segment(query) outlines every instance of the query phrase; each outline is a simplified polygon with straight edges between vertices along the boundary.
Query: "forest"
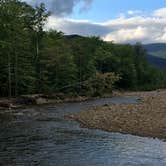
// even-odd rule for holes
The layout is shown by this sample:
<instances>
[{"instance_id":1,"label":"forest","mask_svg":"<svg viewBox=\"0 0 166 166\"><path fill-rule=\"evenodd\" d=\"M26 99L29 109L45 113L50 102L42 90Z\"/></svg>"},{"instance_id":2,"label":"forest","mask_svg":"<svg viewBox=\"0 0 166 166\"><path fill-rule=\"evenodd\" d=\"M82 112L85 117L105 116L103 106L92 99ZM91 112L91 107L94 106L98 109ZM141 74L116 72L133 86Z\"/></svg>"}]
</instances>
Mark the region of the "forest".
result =
<instances>
[{"instance_id":1,"label":"forest","mask_svg":"<svg viewBox=\"0 0 166 166\"><path fill-rule=\"evenodd\" d=\"M66 35L55 30L45 30L44 27L50 14L46 9L44 3L37 7L33 7L24 2L16 0L1 0L0 3L0 97L16 97L25 94L51 94L58 93L73 94L89 96L99 96L105 93L112 93L113 88L125 90L150 90L166 87L166 73L164 70L158 69L149 64L146 58L146 50L142 47L141 43L136 43L135 45L125 44L116 44L112 42L106 42L96 36L84 37L76 35Z\"/></svg>"}]
</instances>

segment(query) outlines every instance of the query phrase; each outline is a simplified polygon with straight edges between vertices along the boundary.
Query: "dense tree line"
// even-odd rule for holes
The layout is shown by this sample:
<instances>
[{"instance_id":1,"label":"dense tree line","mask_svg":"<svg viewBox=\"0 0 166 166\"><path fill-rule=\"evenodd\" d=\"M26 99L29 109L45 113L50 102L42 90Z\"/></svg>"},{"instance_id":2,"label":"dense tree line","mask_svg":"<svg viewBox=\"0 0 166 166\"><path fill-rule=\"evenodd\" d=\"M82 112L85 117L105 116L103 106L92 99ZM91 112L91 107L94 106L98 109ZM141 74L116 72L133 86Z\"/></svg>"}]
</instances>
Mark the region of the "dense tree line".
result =
<instances>
[{"instance_id":1,"label":"dense tree line","mask_svg":"<svg viewBox=\"0 0 166 166\"><path fill-rule=\"evenodd\" d=\"M143 89L152 89L165 87L166 83L166 75L164 71L157 69L147 63L146 52L140 44L132 45L120 45L102 41L97 37L65 36L63 33L55 31L44 31L43 28L49 14L45 8L44 4L34 8L23 2L16 0L1 0L0 3L0 96L17 96L22 94L45 93L57 93L61 92L68 93L73 93L81 95L99 95L111 92L114 86L123 89L132 89L136 90Z\"/></svg>"}]
</instances>

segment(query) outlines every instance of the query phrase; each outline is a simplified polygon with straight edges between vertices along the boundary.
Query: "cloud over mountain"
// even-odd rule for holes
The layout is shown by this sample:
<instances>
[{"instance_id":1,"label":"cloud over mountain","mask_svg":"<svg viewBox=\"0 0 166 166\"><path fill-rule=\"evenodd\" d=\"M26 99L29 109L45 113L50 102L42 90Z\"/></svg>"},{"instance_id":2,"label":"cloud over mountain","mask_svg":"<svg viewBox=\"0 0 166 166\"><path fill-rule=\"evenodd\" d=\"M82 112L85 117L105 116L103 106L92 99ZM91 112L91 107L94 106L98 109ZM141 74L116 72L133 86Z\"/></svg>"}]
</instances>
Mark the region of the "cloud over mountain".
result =
<instances>
[{"instance_id":1,"label":"cloud over mountain","mask_svg":"<svg viewBox=\"0 0 166 166\"><path fill-rule=\"evenodd\" d=\"M50 17L46 26L47 29L54 29L62 31L66 33L67 34L78 34L86 36L93 36L91 35L99 36L105 40L108 41L112 41L120 43L133 43L138 41L139 42L145 43L162 42L166 42L166 8L161 8L163 9L158 9L149 14L144 16L140 11L141 15L137 14L139 15L128 16L128 13L122 17L117 18L106 22L96 22L85 20L76 20L64 18L61 18L53 16ZM137 12L132 11L132 14Z\"/></svg>"}]
</instances>

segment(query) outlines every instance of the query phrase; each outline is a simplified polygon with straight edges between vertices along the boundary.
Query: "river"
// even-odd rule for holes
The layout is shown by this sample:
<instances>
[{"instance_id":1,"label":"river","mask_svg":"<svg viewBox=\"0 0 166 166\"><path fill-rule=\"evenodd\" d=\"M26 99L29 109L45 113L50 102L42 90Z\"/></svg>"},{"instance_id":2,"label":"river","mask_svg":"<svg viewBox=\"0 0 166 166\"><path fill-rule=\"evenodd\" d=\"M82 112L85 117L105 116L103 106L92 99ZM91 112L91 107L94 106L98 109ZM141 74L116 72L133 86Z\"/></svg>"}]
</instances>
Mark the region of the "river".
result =
<instances>
[{"instance_id":1,"label":"river","mask_svg":"<svg viewBox=\"0 0 166 166\"><path fill-rule=\"evenodd\" d=\"M16 114L17 118L12 120L1 123L0 128L0 165L9 166L166 166L166 142L156 139L139 137L137 136L125 135L118 133L111 133L99 130L80 128L78 123L72 120L63 118L65 115L89 109L90 107L113 103L119 104L126 103L133 103L137 102L138 97L115 97L111 98L96 99L77 103L67 103L52 105L33 106L25 109L19 110Z\"/></svg>"}]
</instances>

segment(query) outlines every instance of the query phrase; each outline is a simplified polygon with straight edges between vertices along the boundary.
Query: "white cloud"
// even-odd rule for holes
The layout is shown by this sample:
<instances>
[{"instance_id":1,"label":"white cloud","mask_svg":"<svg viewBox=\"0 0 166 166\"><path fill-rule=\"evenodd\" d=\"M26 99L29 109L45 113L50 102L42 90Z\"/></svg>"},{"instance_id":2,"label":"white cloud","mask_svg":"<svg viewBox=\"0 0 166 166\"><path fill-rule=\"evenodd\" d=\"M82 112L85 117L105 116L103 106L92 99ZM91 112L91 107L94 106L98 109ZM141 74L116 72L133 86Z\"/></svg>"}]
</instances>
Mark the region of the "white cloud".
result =
<instances>
[{"instance_id":1,"label":"white cloud","mask_svg":"<svg viewBox=\"0 0 166 166\"><path fill-rule=\"evenodd\" d=\"M146 40L147 39L148 29L144 27L138 26L138 27L131 29L121 29L113 32L105 36L107 37L103 38L107 41L125 42L133 42L137 40L138 41Z\"/></svg>"},{"instance_id":2,"label":"white cloud","mask_svg":"<svg viewBox=\"0 0 166 166\"><path fill-rule=\"evenodd\" d=\"M164 30L166 26L166 18L150 17L144 17L136 16L138 17L125 18L115 19L106 23L105 22L105 26L108 26L112 28L113 30L103 38L108 41L109 40L113 40L116 42L135 42L139 41L144 43L161 42L166 42L166 40L164 40L163 35L165 31Z\"/></svg>"},{"instance_id":3,"label":"white cloud","mask_svg":"<svg viewBox=\"0 0 166 166\"><path fill-rule=\"evenodd\" d=\"M165 17L166 19L166 8L161 8L157 10L156 10L153 12L154 16L159 17Z\"/></svg>"},{"instance_id":4,"label":"white cloud","mask_svg":"<svg viewBox=\"0 0 166 166\"><path fill-rule=\"evenodd\" d=\"M46 26L47 29L51 29L50 28L65 32L67 34L78 34L86 36L93 36L91 35L99 36L105 40L108 41L112 41L120 43L131 43L139 41L140 42L145 43L162 42L166 42L166 13L166 9L162 8L154 11L148 16L144 16L134 15L130 17L124 16L125 17L121 17L105 22L96 22L85 20L77 20L52 16L48 19L48 23Z\"/></svg>"},{"instance_id":5,"label":"white cloud","mask_svg":"<svg viewBox=\"0 0 166 166\"><path fill-rule=\"evenodd\" d=\"M129 15L141 14L143 12L139 10L128 10L127 13Z\"/></svg>"},{"instance_id":6,"label":"white cloud","mask_svg":"<svg viewBox=\"0 0 166 166\"><path fill-rule=\"evenodd\" d=\"M59 31L61 31L67 34L77 34L85 36L104 36L110 32L110 28L106 26L105 26L100 23L91 22L86 20L77 20L64 18L60 18L53 16L49 17L49 18L45 28L48 30L49 29L55 29Z\"/></svg>"}]
</instances>

